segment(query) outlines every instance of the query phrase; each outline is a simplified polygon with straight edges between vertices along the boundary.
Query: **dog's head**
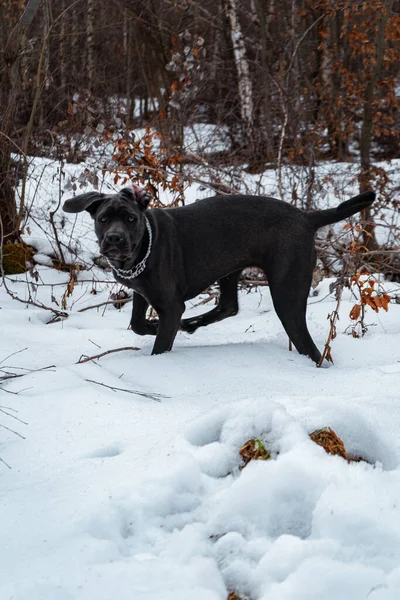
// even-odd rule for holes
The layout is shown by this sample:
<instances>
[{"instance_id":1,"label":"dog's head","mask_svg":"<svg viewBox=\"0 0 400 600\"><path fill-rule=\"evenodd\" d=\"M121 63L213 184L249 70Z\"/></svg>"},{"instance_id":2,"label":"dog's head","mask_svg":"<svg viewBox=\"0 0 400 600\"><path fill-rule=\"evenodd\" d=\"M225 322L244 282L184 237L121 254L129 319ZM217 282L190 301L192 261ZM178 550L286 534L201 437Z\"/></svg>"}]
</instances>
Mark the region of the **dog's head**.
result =
<instances>
[{"instance_id":1,"label":"dog's head","mask_svg":"<svg viewBox=\"0 0 400 600\"><path fill-rule=\"evenodd\" d=\"M67 200L63 205L63 211L71 213L76 213L87 210L94 220L94 227L99 243L101 253L111 260L114 264L123 262L129 258L136 258L145 229L145 222L144 213L152 196L134 184L131 188L125 188L116 194L106 194L98 192L89 192Z\"/></svg>"}]
</instances>

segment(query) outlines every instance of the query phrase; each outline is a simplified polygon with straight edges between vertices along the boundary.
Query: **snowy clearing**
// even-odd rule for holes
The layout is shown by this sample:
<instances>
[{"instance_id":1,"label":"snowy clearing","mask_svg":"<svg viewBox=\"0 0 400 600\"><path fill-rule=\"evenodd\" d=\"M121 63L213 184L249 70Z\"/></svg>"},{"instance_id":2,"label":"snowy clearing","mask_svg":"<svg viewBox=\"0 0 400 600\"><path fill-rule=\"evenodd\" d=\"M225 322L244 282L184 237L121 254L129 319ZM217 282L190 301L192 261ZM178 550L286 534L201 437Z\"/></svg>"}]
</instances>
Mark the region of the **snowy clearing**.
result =
<instances>
[{"instance_id":1,"label":"snowy clearing","mask_svg":"<svg viewBox=\"0 0 400 600\"><path fill-rule=\"evenodd\" d=\"M288 341L273 308L267 286L240 294L240 315L200 330L192 336L179 332L172 353L151 357L152 337L138 337L128 330L130 304L117 311L111 304L80 313L80 309L109 300L111 275L95 267L81 272L68 305L69 319L48 324L52 313L15 301L0 287L0 370L17 373L33 370L23 377L7 381L1 386L0 439L1 512L0 600L226 600L231 590L250 600L333 600L339 598L397 600L400 594L400 306L392 302L387 313L367 311L368 334L362 339L354 339L344 331L350 324L349 313L355 301L348 289L344 291L337 337L332 346L335 365L318 370L309 359L288 350ZM24 275L13 276L12 290L25 300L28 286L36 285L35 297L49 307L61 302L69 275L40 265L37 282ZM325 279L309 302L308 321L313 340L322 348L328 333L327 317L337 304ZM366 459L348 464L343 458L329 455L309 439L309 432L329 426L341 437L349 455ZM241 471L239 449L249 438L259 438L272 453L271 461L253 461ZM88 263L95 252L88 219L76 229ZM139 348L76 365L79 358L127 346ZM188 303L189 316L211 309L212 303L199 304L203 296ZM400 294L394 283L385 285L392 297ZM32 238L40 234L32 222ZM38 251L45 253L51 249L44 244Z\"/></svg>"},{"instance_id":2,"label":"snowy clearing","mask_svg":"<svg viewBox=\"0 0 400 600\"><path fill-rule=\"evenodd\" d=\"M11 468L2 465L2 537L0 598L24 600L107 599L225 599L232 588L255 599L334 598L338 597L393 599L400 593L400 454L399 435L400 417L399 306L391 305L387 315L370 314L371 331L360 341L342 333L349 323L350 296L342 304L339 334L333 345L335 366L318 370L309 359L287 351L287 341L266 290L242 295L239 316L197 332L193 337L179 333L172 354L150 357L152 338L140 338L127 329L130 307L78 313L79 301L66 321L45 325L45 311L15 304L1 289L1 357L28 348L2 363L20 369L54 368L13 380L4 388L19 395L2 394L2 405L14 409L27 426L1 414L0 422L24 436L24 440L3 429L0 456ZM309 439L307 433L324 426L332 427L343 440L348 452L371 462L347 464L342 458L329 456ZM324 298L329 282L324 282L309 308L310 330L321 348L327 332L326 315L335 307L333 298ZM239 448L251 437L261 438L278 454L273 460L252 462L240 472ZM75 364L82 354L93 355L111 348L134 345L142 349L103 357L96 363ZM160 401L102 387L86 380L124 389L164 395ZM41 267L41 278L58 284L66 275ZM96 302L109 297L106 290L96 295ZM73 294L78 297L87 284L80 284ZM61 296L62 286L52 289Z\"/></svg>"}]
</instances>

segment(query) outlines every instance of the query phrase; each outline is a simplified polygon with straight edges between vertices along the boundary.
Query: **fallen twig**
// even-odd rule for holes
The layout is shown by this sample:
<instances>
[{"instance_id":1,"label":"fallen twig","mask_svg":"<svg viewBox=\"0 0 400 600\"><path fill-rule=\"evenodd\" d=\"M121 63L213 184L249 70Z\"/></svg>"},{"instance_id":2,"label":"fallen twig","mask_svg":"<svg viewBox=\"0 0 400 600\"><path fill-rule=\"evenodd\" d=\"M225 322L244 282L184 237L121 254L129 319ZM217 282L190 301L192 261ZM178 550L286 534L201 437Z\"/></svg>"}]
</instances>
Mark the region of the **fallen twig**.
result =
<instances>
[{"instance_id":1,"label":"fallen twig","mask_svg":"<svg viewBox=\"0 0 400 600\"><path fill-rule=\"evenodd\" d=\"M132 390L110 386L106 384L89 379L85 379L85 381L89 382L105 387L114 391L120 391L149 398L161 403L161 398L167 398L169 397L162 394L155 393L151 394L134 390Z\"/></svg>"},{"instance_id":2,"label":"fallen twig","mask_svg":"<svg viewBox=\"0 0 400 600\"><path fill-rule=\"evenodd\" d=\"M110 279L111 280L98 280L93 278L91 279L78 279L77 284L93 283L98 284L104 284L108 285L113 284L114 286L114 281ZM45 283L35 282L35 287L50 287L65 286L67 282L59 282ZM11 279L9 275L5 278L14 283L22 283L26 284L26 279L17 279L15 278Z\"/></svg>"},{"instance_id":3,"label":"fallen twig","mask_svg":"<svg viewBox=\"0 0 400 600\"><path fill-rule=\"evenodd\" d=\"M131 302L132 302L132 297L130 297L125 299L111 300L105 301L101 303L82 308L82 309L77 310L77 312L83 312L88 310L97 308L111 304L115 305L117 301L120 304L125 304Z\"/></svg>"},{"instance_id":4,"label":"fallen twig","mask_svg":"<svg viewBox=\"0 0 400 600\"><path fill-rule=\"evenodd\" d=\"M10 469L11 469L11 466L5 461L0 456L0 462L1 462Z\"/></svg>"},{"instance_id":5,"label":"fallen twig","mask_svg":"<svg viewBox=\"0 0 400 600\"><path fill-rule=\"evenodd\" d=\"M7 359L12 357L27 350L29 348L25 348L18 350L8 355L0 361L0 365L4 363Z\"/></svg>"},{"instance_id":6,"label":"fallen twig","mask_svg":"<svg viewBox=\"0 0 400 600\"><path fill-rule=\"evenodd\" d=\"M89 343L90 342L98 348L99 348L100 350L101 346L89 338L88 339Z\"/></svg>"},{"instance_id":7,"label":"fallen twig","mask_svg":"<svg viewBox=\"0 0 400 600\"><path fill-rule=\"evenodd\" d=\"M24 389L17 392L14 392L10 390L5 389L7 388L0 387L0 391L8 394L15 395L19 395L22 391L26 391L28 389L32 389L30 388L24 388Z\"/></svg>"},{"instance_id":8,"label":"fallen twig","mask_svg":"<svg viewBox=\"0 0 400 600\"><path fill-rule=\"evenodd\" d=\"M25 440L26 438L23 436L18 432L0 423L0 427L5 429L16 435Z\"/></svg>"},{"instance_id":9,"label":"fallen twig","mask_svg":"<svg viewBox=\"0 0 400 600\"><path fill-rule=\"evenodd\" d=\"M1 272L3 284L7 293L12 299L17 301L26 305L30 305L52 312L55 317L60 318L68 318L68 313L64 311L61 311L45 305L40 302L35 302L31 297L26 300L21 299L16 293L10 290L6 282L6 280L2 266L1 267Z\"/></svg>"},{"instance_id":10,"label":"fallen twig","mask_svg":"<svg viewBox=\"0 0 400 600\"><path fill-rule=\"evenodd\" d=\"M1 407L0 408L0 412L18 421L23 424L27 425L29 424L18 417L12 414L11 414L5 410Z\"/></svg>"},{"instance_id":11,"label":"fallen twig","mask_svg":"<svg viewBox=\"0 0 400 600\"><path fill-rule=\"evenodd\" d=\"M120 348L108 350L99 354L91 356L81 355L80 359L74 364L80 364L85 363L89 361L98 359L106 355L118 352L133 350L131 351L137 351L141 349L137 347L123 347L121 348Z\"/></svg>"},{"instance_id":12,"label":"fallen twig","mask_svg":"<svg viewBox=\"0 0 400 600\"><path fill-rule=\"evenodd\" d=\"M42 368L36 369L31 369L26 371L28 372L19 374L13 373L9 373L2 370L3 373L7 373L4 375L0 376L0 382L7 381L5 380L18 378L26 376L28 374L44 371L50 369L55 368L55 365L51 365Z\"/></svg>"}]
</instances>

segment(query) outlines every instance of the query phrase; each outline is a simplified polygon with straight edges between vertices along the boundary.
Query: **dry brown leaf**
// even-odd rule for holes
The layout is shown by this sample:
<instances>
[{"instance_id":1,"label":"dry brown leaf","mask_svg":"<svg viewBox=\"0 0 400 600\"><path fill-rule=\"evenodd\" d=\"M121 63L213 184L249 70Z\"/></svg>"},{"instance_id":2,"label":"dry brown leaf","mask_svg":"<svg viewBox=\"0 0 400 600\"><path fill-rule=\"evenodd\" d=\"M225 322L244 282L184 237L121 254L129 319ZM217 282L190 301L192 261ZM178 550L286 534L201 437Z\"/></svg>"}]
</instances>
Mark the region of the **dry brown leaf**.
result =
<instances>
[{"instance_id":1,"label":"dry brown leaf","mask_svg":"<svg viewBox=\"0 0 400 600\"><path fill-rule=\"evenodd\" d=\"M343 443L342 441L332 429L328 427L323 428L312 432L310 435L311 440L323 447L326 452L333 455L338 455L348 461L349 460Z\"/></svg>"},{"instance_id":2,"label":"dry brown leaf","mask_svg":"<svg viewBox=\"0 0 400 600\"><path fill-rule=\"evenodd\" d=\"M355 304L357 305L354 305L350 312L350 315L349 315L351 319L356 321L359 319L361 311L361 305L359 304Z\"/></svg>"}]
</instances>

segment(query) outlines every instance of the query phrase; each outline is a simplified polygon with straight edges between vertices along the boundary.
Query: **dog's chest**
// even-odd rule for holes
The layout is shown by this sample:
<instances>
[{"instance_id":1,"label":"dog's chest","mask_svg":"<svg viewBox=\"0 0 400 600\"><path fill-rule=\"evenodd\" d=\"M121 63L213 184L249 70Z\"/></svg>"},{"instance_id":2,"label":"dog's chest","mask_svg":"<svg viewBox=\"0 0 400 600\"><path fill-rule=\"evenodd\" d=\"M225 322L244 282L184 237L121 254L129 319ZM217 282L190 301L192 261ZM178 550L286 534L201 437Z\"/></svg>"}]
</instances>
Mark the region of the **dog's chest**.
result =
<instances>
[{"instance_id":1,"label":"dog's chest","mask_svg":"<svg viewBox=\"0 0 400 600\"><path fill-rule=\"evenodd\" d=\"M130 279L126 279L121 277L114 273L114 277L117 282L130 289L138 293L142 296L151 304L154 299L155 294L151 292L154 286L153 286L149 277L147 273L143 273L135 278Z\"/></svg>"},{"instance_id":2,"label":"dog's chest","mask_svg":"<svg viewBox=\"0 0 400 600\"><path fill-rule=\"evenodd\" d=\"M113 271L114 278L116 281L122 285L140 293L143 291L143 282L141 282L141 281L143 277L142 275L132 278L128 278L122 277L117 274Z\"/></svg>"}]
</instances>

